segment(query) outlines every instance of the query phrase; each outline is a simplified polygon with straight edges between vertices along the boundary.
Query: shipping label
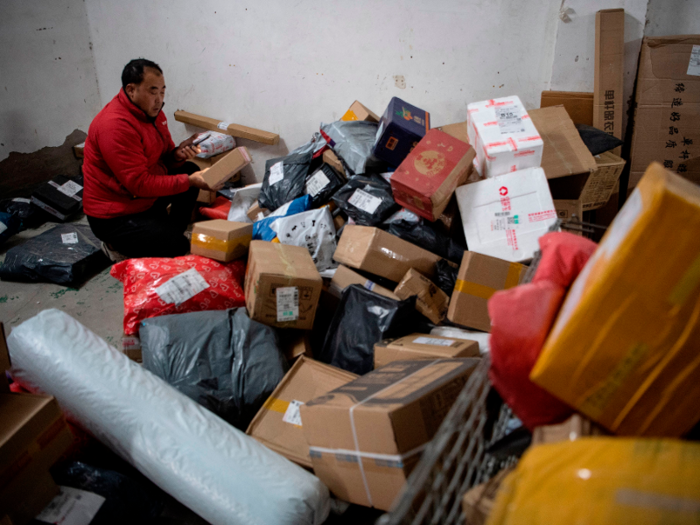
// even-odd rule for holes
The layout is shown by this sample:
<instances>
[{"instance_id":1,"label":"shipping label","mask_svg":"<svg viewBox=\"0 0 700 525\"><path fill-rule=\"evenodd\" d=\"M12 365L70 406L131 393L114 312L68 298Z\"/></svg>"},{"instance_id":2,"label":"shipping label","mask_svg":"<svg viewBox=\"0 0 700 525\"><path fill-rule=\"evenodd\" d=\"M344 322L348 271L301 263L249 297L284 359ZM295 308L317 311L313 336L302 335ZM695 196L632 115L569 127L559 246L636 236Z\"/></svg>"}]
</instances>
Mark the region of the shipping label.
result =
<instances>
[{"instance_id":1,"label":"shipping label","mask_svg":"<svg viewBox=\"0 0 700 525\"><path fill-rule=\"evenodd\" d=\"M222 121L217 124L217 128L223 130L227 130L229 125L232 123L228 122Z\"/></svg>"},{"instance_id":2,"label":"shipping label","mask_svg":"<svg viewBox=\"0 0 700 525\"><path fill-rule=\"evenodd\" d=\"M72 233L61 234L62 242L64 244L76 244L80 241L78 239L77 232L70 232Z\"/></svg>"},{"instance_id":3,"label":"shipping label","mask_svg":"<svg viewBox=\"0 0 700 525\"><path fill-rule=\"evenodd\" d=\"M348 200L349 203L369 214L374 214L381 203L381 198L372 195L358 188Z\"/></svg>"},{"instance_id":4,"label":"shipping label","mask_svg":"<svg viewBox=\"0 0 700 525\"><path fill-rule=\"evenodd\" d=\"M306 189L307 193L313 197L317 195L325 188L330 184L330 181L323 171L319 170L316 174L311 177L306 183Z\"/></svg>"},{"instance_id":5,"label":"shipping label","mask_svg":"<svg viewBox=\"0 0 700 525\"><path fill-rule=\"evenodd\" d=\"M304 404L303 402L296 400L292 400L289 405L283 417L283 422L295 425L300 427L302 426L302 422L300 414L300 406Z\"/></svg>"},{"instance_id":6,"label":"shipping label","mask_svg":"<svg viewBox=\"0 0 700 525\"><path fill-rule=\"evenodd\" d=\"M66 525L82 525L89 524L94 518L105 501L104 497L94 493L70 487L61 486L59 494L44 509L36 518L39 522Z\"/></svg>"},{"instance_id":7,"label":"shipping label","mask_svg":"<svg viewBox=\"0 0 700 525\"><path fill-rule=\"evenodd\" d=\"M82 201L82 198L76 195L84 188L78 184L73 181L69 181L63 184L64 185L59 185L53 181L49 181L49 184L54 187L59 191L67 196L72 198L78 201Z\"/></svg>"},{"instance_id":8,"label":"shipping label","mask_svg":"<svg viewBox=\"0 0 700 525\"><path fill-rule=\"evenodd\" d=\"M269 185L271 186L279 182L279 181L283 180L284 177L283 162L281 161L272 166L270 170L269 179Z\"/></svg>"},{"instance_id":9,"label":"shipping label","mask_svg":"<svg viewBox=\"0 0 700 525\"><path fill-rule=\"evenodd\" d=\"M495 107L496 118L501 134L517 133L526 131L523 124L521 112L519 108L510 106L512 107Z\"/></svg>"},{"instance_id":10,"label":"shipping label","mask_svg":"<svg viewBox=\"0 0 700 525\"><path fill-rule=\"evenodd\" d=\"M203 277L199 274L194 267L172 278L156 288L155 291L165 303L179 305L185 302L210 286Z\"/></svg>"},{"instance_id":11,"label":"shipping label","mask_svg":"<svg viewBox=\"0 0 700 525\"><path fill-rule=\"evenodd\" d=\"M282 287L276 289L276 300L277 322L297 321L299 317L299 292L298 287Z\"/></svg>"},{"instance_id":12,"label":"shipping label","mask_svg":"<svg viewBox=\"0 0 700 525\"><path fill-rule=\"evenodd\" d=\"M687 71L687 75L700 76L700 45L693 45Z\"/></svg>"},{"instance_id":13,"label":"shipping label","mask_svg":"<svg viewBox=\"0 0 700 525\"><path fill-rule=\"evenodd\" d=\"M442 339L426 337L417 337L412 343L430 345L444 346L448 347L453 345L456 341L451 339Z\"/></svg>"}]
</instances>

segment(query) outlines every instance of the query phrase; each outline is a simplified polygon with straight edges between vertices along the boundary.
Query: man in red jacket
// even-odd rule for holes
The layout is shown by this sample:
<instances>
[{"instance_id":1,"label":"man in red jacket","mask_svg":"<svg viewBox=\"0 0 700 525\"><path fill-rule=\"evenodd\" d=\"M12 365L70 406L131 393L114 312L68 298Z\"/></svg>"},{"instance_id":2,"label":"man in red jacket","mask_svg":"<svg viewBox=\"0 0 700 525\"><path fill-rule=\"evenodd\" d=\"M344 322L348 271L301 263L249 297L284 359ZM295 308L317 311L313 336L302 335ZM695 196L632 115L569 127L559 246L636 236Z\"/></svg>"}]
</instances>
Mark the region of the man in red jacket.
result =
<instances>
[{"instance_id":1,"label":"man in red jacket","mask_svg":"<svg viewBox=\"0 0 700 525\"><path fill-rule=\"evenodd\" d=\"M122 90L102 110L91 123L85 145L83 170L84 178L83 206L93 233L111 250L128 257L172 257L186 254L189 249L189 242L184 233L189 223L199 189L212 190L202 177L202 172L183 167L184 162L196 156L200 149L192 144L196 135L175 146L168 129L166 116L163 112L165 85L161 68L150 60L136 59L126 65L122 73Z\"/></svg>"}]
</instances>

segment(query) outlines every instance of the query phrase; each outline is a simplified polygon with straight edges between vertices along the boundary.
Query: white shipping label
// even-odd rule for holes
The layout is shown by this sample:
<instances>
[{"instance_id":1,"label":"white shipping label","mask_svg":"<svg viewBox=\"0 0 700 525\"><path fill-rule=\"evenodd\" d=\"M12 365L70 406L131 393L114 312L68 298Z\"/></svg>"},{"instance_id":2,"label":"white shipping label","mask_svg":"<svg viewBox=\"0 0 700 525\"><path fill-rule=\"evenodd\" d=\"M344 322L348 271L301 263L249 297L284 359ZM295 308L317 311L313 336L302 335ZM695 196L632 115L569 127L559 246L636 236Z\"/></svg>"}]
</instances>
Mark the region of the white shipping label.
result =
<instances>
[{"instance_id":1,"label":"white shipping label","mask_svg":"<svg viewBox=\"0 0 700 525\"><path fill-rule=\"evenodd\" d=\"M694 45L692 49L688 67L687 71L687 75L700 76L700 45Z\"/></svg>"},{"instance_id":2,"label":"white shipping label","mask_svg":"<svg viewBox=\"0 0 700 525\"><path fill-rule=\"evenodd\" d=\"M222 121L217 124L217 128L223 130L227 130L228 126L232 123L228 122Z\"/></svg>"},{"instance_id":3,"label":"white shipping label","mask_svg":"<svg viewBox=\"0 0 700 525\"><path fill-rule=\"evenodd\" d=\"M30 199L22 198L15 198L11 200L14 202L26 203L27 204L31 203Z\"/></svg>"},{"instance_id":4,"label":"white shipping label","mask_svg":"<svg viewBox=\"0 0 700 525\"><path fill-rule=\"evenodd\" d=\"M418 337L413 342L417 344L433 345L442 346L451 346L457 341L450 339L441 339L426 337Z\"/></svg>"},{"instance_id":5,"label":"white shipping label","mask_svg":"<svg viewBox=\"0 0 700 525\"><path fill-rule=\"evenodd\" d=\"M284 179L283 161L280 161L272 166L270 170L269 179L269 185L271 186Z\"/></svg>"},{"instance_id":6,"label":"white shipping label","mask_svg":"<svg viewBox=\"0 0 700 525\"><path fill-rule=\"evenodd\" d=\"M362 210L370 214L374 214L381 203L381 198L372 195L358 188L348 200L349 203Z\"/></svg>"},{"instance_id":7,"label":"white shipping label","mask_svg":"<svg viewBox=\"0 0 700 525\"><path fill-rule=\"evenodd\" d=\"M198 273L196 269L192 268L172 278L156 288L155 290L159 297L166 303L179 305L193 297L210 286L202 276Z\"/></svg>"},{"instance_id":8,"label":"white shipping label","mask_svg":"<svg viewBox=\"0 0 700 525\"><path fill-rule=\"evenodd\" d=\"M524 132L525 128L523 124L520 110L516 107L496 107L495 110L497 120L501 134Z\"/></svg>"},{"instance_id":9,"label":"white shipping label","mask_svg":"<svg viewBox=\"0 0 700 525\"><path fill-rule=\"evenodd\" d=\"M94 493L74 488L61 486L59 493L40 514L36 516L36 519L42 522L53 524L70 525L88 525L93 519L105 501L104 497Z\"/></svg>"},{"instance_id":10,"label":"white shipping label","mask_svg":"<svg viewBox=\"0 0 700 525\"><path fill-rule=\"evenodd\" d=\"M283 287L276 289L277 313L277 322L296 321L299 317L299 298L298 287Z\"/></svg>"},{"instance_id":11,"label":"white shipping label","mask_svg":"<svg viewBox=\"0 0 700 525\"><path fill-rule=\"evenodd\" d=\"M289 405L283 417L283 422L289 423L298 426L302 426L302 424L299 407L305 403L297 400L292 400Z\"/></svg>"},{"instance_id":12,"label":"white shipping label","mask_svg":"<svg viewBox=\"0 0 700 525\"><path fill-rule=\"evenodd\" d=\"M306 187L307 193L314 197L330 184L330 181L323 171L320 170L306 182Z\"/></svg>"},{"instance_id":13,"label":"white shipping label","mask_svg":"<svg viewBox=\"0 0 700 525\"><path fill-rule=\"evenodd\" d=\"M69 197L73 197L83 189L83 187L73 181L69 181L61 185L57 189Z\"/></svg>"},{"instance_id":14,"label":"white shipping label","mask_svg":"<svg viewBox=\"0 0 700 525\"><path fill-rule=\"evenodd\" d=\"M76 232L73 232L65 234L61 234L62 242L64 244L76 244L79 242L78 237Z\"/></svg>"},{"instance_id":15,"label":"white shipping label","mask_svg":"<svg viewBox=\"0 0 700 525\"><path fill-rule=\"evenodd\" d=\"M0 223L0 234L2 234L6 229L7 231L7 225L5 223L1 222Z\"/></svg>"}]
</instances>

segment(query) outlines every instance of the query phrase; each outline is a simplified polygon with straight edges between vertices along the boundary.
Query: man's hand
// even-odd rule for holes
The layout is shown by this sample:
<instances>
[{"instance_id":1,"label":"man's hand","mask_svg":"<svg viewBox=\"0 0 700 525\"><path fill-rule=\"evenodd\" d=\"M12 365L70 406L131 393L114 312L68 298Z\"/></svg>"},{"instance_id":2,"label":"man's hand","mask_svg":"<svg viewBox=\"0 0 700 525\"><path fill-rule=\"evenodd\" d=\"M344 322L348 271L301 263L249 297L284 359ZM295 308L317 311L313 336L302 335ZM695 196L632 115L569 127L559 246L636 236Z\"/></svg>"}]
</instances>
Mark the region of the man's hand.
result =
<instances>
[{"instance_id":1,"label":"man's hand","mask_svg":"<svg viewBox=\"0 0 700 525\"><path fill-rule=\"evenodd\" d=\"M194 187L198 188L202 190L211 191L217 191L223 187L224 181L221 182L214 187L210 187L203 177L202 174L210 168L205 169L189 175L189 179L190 187Z\"/></svg>"},{"instance_id":2,"label":"man's hand","mask_svg":"<svg viewBox=\"0 0 700 525\"><path fill-rule=\"evenodd\" d=\"M174 157L177 162L183 162L191 159L195 157L201 150L199 146L192 145L192 144L199 134L197 133L189 138L182 142L176 149L174 153Z\"/></svg>"}]
</instances>

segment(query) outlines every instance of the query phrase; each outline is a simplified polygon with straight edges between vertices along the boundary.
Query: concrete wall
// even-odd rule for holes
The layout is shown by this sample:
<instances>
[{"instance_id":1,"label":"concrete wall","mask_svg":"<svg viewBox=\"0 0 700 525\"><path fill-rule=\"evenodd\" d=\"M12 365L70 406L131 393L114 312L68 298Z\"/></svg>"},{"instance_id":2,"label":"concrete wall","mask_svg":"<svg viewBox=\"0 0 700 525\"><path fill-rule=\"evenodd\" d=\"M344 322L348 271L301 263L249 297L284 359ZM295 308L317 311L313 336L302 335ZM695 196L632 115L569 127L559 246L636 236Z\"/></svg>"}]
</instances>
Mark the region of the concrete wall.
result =
<instances>
[{"instance_id":1,"label":"concrete wall","mask_svg":"<svg viewBox=\"0 0 700 525\"><path fill-rule=\"evenodd\" d=\"M7 158L10 152L29 153L48 146L60 146L75 129L87 130L90 122L101 106L94 63L90 45L87 14L83 0L3 0L0 21L0 69L2 76L0 87L0 161Z\"/></svg>"},{"instance_id":2,"label":"concrete wall","mask_svg":"<svg viewBox=\"0 0 700 525\"><path fill-rule=\"evenodd\" d=\"M700 34L700 2L697 0L649 0L647 16L647 24L645 30L645 35L650 37L665 36L684 34Z\"/></svg>"}]
</instances>

